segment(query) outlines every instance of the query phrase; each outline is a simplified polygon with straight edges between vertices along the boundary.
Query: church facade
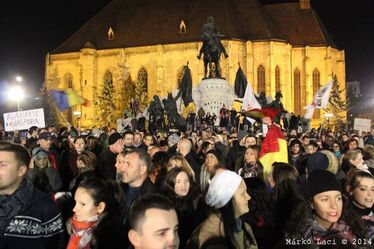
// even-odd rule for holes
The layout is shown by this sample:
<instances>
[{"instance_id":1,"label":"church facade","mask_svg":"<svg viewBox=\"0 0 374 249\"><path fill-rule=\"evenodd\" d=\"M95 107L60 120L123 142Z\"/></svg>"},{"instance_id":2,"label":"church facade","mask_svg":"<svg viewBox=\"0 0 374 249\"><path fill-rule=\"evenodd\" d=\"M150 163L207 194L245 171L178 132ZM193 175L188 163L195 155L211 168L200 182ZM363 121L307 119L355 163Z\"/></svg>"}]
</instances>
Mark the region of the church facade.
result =
<instances>
[{"instance_id":1,"label":"church facade","mask_svg":"<svg viewBox=\"0 0 374 249\"><path fill-rule=\"evenodd\" d=\"M198 61L197 56L202 45L202 28L208 16L212 16L222 35L221 41L230 57L221 59L222 77L226 78L230 85L234 85L236 73L240 64L248 82L257 93L263 92L274 98L276 92L281 91L283 95L282 103L287 111L302 115L305 113L304 107L312 102L314 93L335 75L341 88L341 98L345 100L345 51L338 49L308 0L302 0L298 3L263 5L257 0L225 0L219 1L207 0L203 1L195 0L187 1L177 0L171 1L161 0L157 1L145 0L134 1L124 0L114 0L59 47L47 55L46 60L45 81L48 89L65 89L70 87L90 102L87 106L75 106L65 113L67 120L74 123L79 116L71 115L77 110L82 118L79 125L83 127L91 127L95 125L95 114L94 101L101 93L105 80L112 80L116 90L115 101L118 107L116 112L119 117L123 113L122 106L121 92L128 77L144 82L150 100L153 95L166 96L168 92L178 89L183 67L188 63L192 76L193 85L197 86L204 76L204 68L202 60ZM311 125L317 125L324 121L323 112L317 111Z\"/></svg>"}]
</instances>

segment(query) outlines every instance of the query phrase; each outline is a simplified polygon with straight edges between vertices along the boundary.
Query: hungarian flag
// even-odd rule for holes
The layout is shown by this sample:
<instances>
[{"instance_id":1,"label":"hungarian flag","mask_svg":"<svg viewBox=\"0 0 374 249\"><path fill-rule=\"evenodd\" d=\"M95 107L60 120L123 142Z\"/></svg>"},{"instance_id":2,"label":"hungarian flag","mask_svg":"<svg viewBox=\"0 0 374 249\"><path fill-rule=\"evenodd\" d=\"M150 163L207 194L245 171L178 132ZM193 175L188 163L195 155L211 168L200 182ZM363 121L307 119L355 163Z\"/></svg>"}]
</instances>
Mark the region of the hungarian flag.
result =
<instances>
[{"instance_id":1,"label":"hungarian flag","mask_svg":"<svg viewBox=\"0 0 374 249\"><path fill-rule=\"evenodd\" d=\"M266 135L265 139L263 141L260 152L259 159L262 164L264 168L264 173L266 177L270 173L271 167L274 162L283 162L288 163L288 157L287 142L284 137L282 130L276 124L272 124Z\"/></svg>"}]
</instances>

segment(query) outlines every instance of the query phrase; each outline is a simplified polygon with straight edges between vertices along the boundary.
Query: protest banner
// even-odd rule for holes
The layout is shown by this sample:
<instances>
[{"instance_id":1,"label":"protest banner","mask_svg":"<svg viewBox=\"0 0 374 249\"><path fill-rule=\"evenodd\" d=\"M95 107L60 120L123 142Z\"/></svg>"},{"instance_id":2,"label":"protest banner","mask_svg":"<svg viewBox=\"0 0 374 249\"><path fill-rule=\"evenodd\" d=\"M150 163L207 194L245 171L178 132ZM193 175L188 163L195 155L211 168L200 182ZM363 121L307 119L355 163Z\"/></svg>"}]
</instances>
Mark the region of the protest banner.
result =
<instances>
[{"instance_id":1,"label":"protest banner","mask_svg":"<svg viewBox=\"0 0 374 249\"><path fill-rule=\"evenodd\" d=\"M359 118L355 118L354 121L354 130L360 131L364 131L369 132L371 131L371 119L365 119Z\"/></svg>"},{"instance_id":2,"label":"protest banner","mask_svg":"<svg viewBox=\"0 0 374 249\"><path fill-rule=\"evenodd\" d=\"M32 126L36 126L40 128L44 128L45 126L44 111L43 107L38 109L35 109L15 112L5 113L3 114L4 118L4 125L5 131L9 131L22 130L28 129Z\"/></svg>"}]
</instances>

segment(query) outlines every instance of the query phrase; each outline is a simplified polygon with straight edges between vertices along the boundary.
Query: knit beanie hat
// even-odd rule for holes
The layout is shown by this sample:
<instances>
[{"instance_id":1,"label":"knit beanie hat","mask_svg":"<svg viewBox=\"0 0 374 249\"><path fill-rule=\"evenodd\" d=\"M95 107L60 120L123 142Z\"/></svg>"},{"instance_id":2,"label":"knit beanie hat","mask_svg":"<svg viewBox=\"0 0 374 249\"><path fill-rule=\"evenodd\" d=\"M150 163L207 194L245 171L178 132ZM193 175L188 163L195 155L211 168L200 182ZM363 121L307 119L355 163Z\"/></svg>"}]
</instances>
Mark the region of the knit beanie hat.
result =
<instances>
[{"instance_id":1,"label":"knit beanie hat","mask_svg":"<svg viewBox=\"0 0 374 249\"><path fill-rule=\"evenodd\" d=\"M327 169L329 165L329 161L326 155L318 151L310 155L307 162L307 169L309 174L313 172L313 171L317 169L321 169L325 170Z\"/></svg>"},{"instance_id":2,"label":"knit beanie hat","mask_svg":"<svg viewBox=\"0 0 374 249\"><path fill-rule=\"evenodd\" d=\"M122 139L122 136L118 133L116 132L110 135L108 140L108 144L111 145L115 144L119 139Z\"/></svg>"},{"instance_id":3,"label":"knit beanie hat","mask_svg":"<svg viewBox=\"0 0 374 249\"><path fill-rule=\"evenodd\" d=\"M213 177L210 183L208 191L205 200L206 200L206 204L217 209L218 209L226 205L231 199L234 195L240 184L242 179L239 175L232 171L225 170Z\"/></svg>"},{"instance_id":4,"label":"knit beanie hat","mask_svg":"<svg viewBox=\"0 0 374 249\"><path fill-rule=\"evenodd\" d=\"M308 177L307 182L305 186L304 194L306 199L310 198L320 193L328 191L338 191L342 192L342 187L340 183L334 174L326 170L319 169L315 169Z\"/></svg>"},{"instance_id":5,"label":"knit beanie hat","mask_svg":"<svg viewBox=\"0 0 374 249\"><path fill-rule=\"evenodd\" d=\"M41 147L37 147L33 149L32 152L32 157L36 157L38 159L44 158L48 158L48 152L42 148Z\"/></svg>"},{"instance_id":6,"label":"knit beanie hat","mask_svg":"<svg viewBox=\"0 0 374 249\"><path fill-rule=\"evenodd\" d=\"M217 159L219 164L223 163L222 162L221 153L218 151L213 149L211 150L210 150L206 152L206 156L209 154L213 154Z\"/></svg>"}]
</instances>

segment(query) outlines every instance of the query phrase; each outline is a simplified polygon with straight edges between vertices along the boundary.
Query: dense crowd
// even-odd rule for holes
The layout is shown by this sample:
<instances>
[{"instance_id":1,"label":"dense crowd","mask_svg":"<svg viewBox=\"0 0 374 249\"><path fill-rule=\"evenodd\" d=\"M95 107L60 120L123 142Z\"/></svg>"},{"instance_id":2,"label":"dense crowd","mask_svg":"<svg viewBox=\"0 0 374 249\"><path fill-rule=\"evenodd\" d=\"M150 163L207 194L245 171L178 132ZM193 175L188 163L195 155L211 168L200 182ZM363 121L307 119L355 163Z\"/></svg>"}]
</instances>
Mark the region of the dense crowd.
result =
<instances>
[{"instance_id":1,"label":"dense crowd","mask_svg":"<svg viewBox=\"0 0 374 249\"><path fill-rule=\"evenodd\" d=\"M374 133L348 130L313 129L307 132L294 126L288 126L283 132L288 144L288 163L276 162L271 165L262 165L259 158L264 133L258 132L256 127L240 126L234 114L225 110L216 124L201 113L193 116L190 124L185 131L177 130L147 132L146 128L126 127L121 133L113 129L80 130L73 127L67 128L48 127L40 129L33 127L26 131L14 132L1 131L0 154L0 248L66 248L70 249L103 248L280 248L374 248L374 242ZM272 167L269 173L265 171L266 166Z\"/></svg>"}]
</instances>

